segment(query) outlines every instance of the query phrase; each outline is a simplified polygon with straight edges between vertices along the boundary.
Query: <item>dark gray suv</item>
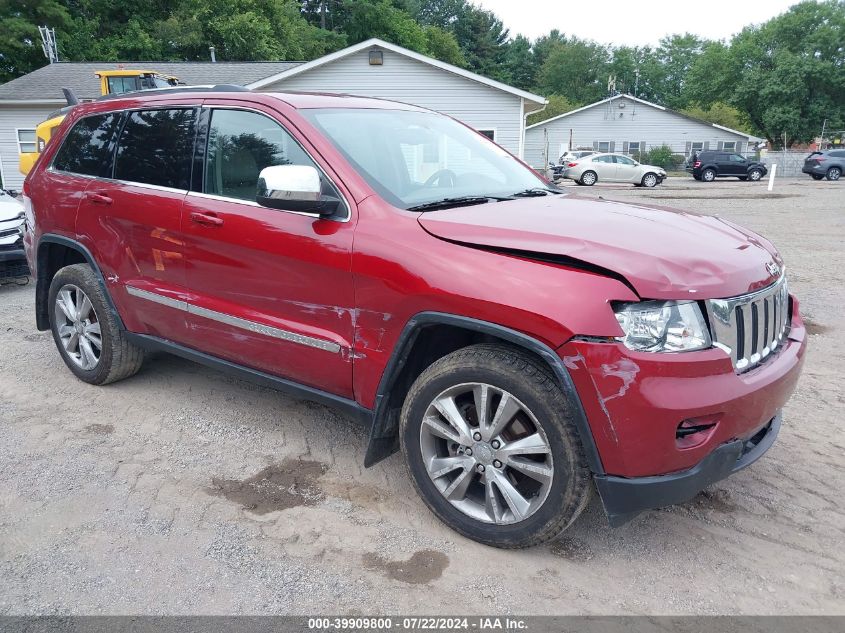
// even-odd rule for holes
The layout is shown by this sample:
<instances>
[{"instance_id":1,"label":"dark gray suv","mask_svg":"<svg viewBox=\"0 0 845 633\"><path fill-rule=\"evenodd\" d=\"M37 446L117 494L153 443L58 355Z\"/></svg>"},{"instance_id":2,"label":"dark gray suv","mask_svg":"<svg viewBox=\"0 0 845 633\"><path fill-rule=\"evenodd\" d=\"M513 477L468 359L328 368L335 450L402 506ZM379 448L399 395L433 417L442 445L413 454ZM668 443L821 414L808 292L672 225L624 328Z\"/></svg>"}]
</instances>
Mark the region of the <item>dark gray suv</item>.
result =
<instances>
[{"instance_id":1,"label":"dark gray suv","mask_svg":"<svg viewBox=\"0 0 845 633\"><path fill-rule=\"evenodd\" d=\"M802 169L803 173L807 173L815 180L820 180L826 177L828 180L833 181L839 180L845 170L845 149L835 149L823 151L815 151L806 158Z\"/></svg>"}]
</instances>

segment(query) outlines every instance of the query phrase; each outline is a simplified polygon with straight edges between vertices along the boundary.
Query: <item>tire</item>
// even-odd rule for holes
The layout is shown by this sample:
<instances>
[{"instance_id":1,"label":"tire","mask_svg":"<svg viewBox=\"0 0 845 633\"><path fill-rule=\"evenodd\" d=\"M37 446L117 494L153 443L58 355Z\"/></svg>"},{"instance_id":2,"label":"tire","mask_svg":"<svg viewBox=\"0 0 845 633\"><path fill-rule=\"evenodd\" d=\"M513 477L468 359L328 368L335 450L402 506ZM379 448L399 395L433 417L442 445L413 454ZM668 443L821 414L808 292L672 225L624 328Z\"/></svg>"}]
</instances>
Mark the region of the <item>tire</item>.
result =
<instances>
[{"instance_id":1,"label":"tire","mask_svg":"<svg viewBox=\"0 0 845 633\"><path fill-rule=\"evenodd\" d=\"M580 179L580 183L583 185L590 186L594 185L598 181L597 175L594 171L588 170L583 173Z\"/></svg>"},{"instance_id":2,"label":"tire","mask_svg":"<svg viewBox=\"0 0 845 633\"><path fill-rule=\"evenodd\" d=\"M702 173L702 180L706 182L713 182L716 177L716 171L711 168L707 168Z\"/></svg>"},{"instance_id":3,"label":"tire","mask_svg":"<svg viewBox=\"0 0 845 633\"><path fill-rule=\"evenodd\" d=\"M54 341L66 365L79 379L90 384L102 385L124 379L137 373L143 362L144 350L127 341L110 308L96 274L88 264L75 264L60 269L51 282L48 298L48 312ZM75 335L77 344L72 343ZM76 313L76 319L71 318Z\"/></svg>"},{"instance_id":4,"label":"tire","mask_svg":"<svg viewBox=\"0 0 845 633\"><path fill-rule=\"evenodd\" d=\"M814 174L811 174L811 178L816 181L819 181L821 180L826 176Z\"/></svg>"},{"instance_id":5,"label":"tire","mask_svg":"<svg viewBox=\"0 0 845 633\"><path fill-rule=\"evenodd\" d=\"M433 363L412 384L400 416L400 444L412 482L422 498L435 515L454 530L475 541L500 548L524 548L550 540L566 529L586 507L591 493L590 473L574 421L573 406L547 368L532 356L516 348L483 344L463 348ZM479 423L474 392L486 388L489 421L506 396L516 409L497 432ZM461 433L456 425L450 425L436 407L443 401L452 402L466 432ZM530 437L533 447L542 446L542 450L531 451L532 457L507 453L514 442ZM502 492L509 485L520 494L521 503L508 503ZM523 474L526 462L539 478ZM453 489L453 502L445 496ZM486 502L490 493L497 503ZM440 469L431 475L428 467ZM468 477L467 486L459 485Z\"/></svg>"},{"instance_id":6,"label":"tire","mask_svg":"<svg viewBox=\"0 0 845 633\"><path fill-rule=\"evenodd\" d=\"M827 172L826 176L827 180L832 181L838 181L842 174L842 169L838 167L831 167Z\"/></svg>"},{"instance_id":7,"label":"tire","mask_svg":"<svg viewBox=\"0 0 845 633\"><path fill-rule=\"evenodd\" d=\"M649 172L644 175L641 181L641 185L644 187L651 188L655 187L658 183L658 179L656 174Z\"/></svg>"},{"instance_id":8,"label":"tire","mask_svg":"<svg viewBox=\"0 0 845 633\"><path fill-rule=\"evenodd\" d=\"M750 170L747 177L749 181L755 182L759 181L762 177L762 170L754 168Z\"/></svg>"}]
</instances>

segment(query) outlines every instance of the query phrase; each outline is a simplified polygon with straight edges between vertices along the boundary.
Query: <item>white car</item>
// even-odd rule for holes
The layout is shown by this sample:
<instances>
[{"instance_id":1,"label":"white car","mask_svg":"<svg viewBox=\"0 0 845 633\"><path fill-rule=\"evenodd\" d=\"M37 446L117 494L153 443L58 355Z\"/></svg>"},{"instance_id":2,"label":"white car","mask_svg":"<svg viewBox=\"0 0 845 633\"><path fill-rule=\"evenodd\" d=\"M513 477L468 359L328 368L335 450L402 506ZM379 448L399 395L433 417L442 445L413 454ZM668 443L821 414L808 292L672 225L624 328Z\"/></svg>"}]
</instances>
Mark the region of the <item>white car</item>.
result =
<instances>
[{"instance_id":1,"label":"white car","mask_svg":"<svg viewBox=\"0 0 845 633\"><path fill-rule=\"evenodd\" d=\"M0 280L11 279L27 276L29 273L22 242L23 228L25 219L24 208L21 202L9 195L4 191L0 189Z\"/></svg>"},{"instance_id":2,"label":"white car","mask_svg":"<svg viewBox=\"0 0 845 633\"><path fill-rule=\"evenodd\" d=\"M570 179L582 185L592 186L597 182L630 183L636 186L653 187L661 183L666 177L666 171L661 167L641 164L630 158L621 154L601 153L586 156L572 161L567 164L562 174L563 178Z\"/></svg>"}]
</instances>

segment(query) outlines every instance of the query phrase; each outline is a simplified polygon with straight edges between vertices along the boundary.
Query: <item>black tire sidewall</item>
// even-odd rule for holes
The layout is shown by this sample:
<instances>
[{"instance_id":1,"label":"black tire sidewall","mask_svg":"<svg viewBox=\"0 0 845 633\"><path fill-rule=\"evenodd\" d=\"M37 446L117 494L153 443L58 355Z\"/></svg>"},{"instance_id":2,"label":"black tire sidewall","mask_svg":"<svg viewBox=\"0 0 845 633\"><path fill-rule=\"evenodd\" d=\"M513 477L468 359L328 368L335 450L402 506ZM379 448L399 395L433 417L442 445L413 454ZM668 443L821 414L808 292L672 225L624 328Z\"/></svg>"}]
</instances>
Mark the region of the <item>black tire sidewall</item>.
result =
<instances>
[{"instance_id":1,"label":"black tire sidewall","mask_svg":"<svg viewBox=\"0 0 845 633\"><path fill-rule=\"evenodd\" d=\"M826 175L827 179L831 181L838 181L842 174L842 170L838 168L831 168ZM837 175L835 177L831 177L832 173Z\"/></svg>"},{"instance_id":2,"label":"black tire sidewall","mask_svg":"<svg viewBox=\"0 0 845 633\"><path fill-rule=\"evenodd\" d=\"M707 169L702 172L702 180L706 182L710 182L715 181L716 177L716 173L715 171L711 169ZM712 178L708 179L707 175L712 173Z\"/></svg>"},{"instance_id":3,"label":"black tire sidewall","mask_svg":"<svg viewBox=\"0 0 845 633\"><path fill-rule=\"evenodd\" d=\"M564 411L556 411L528 381L497 368L486 366L458 368L438 376L423 386L407 405L407 416L403 413L400 440L408 469L416 487L424 501L441 520L461 534L484 543L504 547L522 547L533 544L538 536L559 520L559 514L572 504L567 502L568 497L575 493L575 481L570 475L578 465L577 452L564 439L556 416L565 415ZM426 410L435 397L452 386L472 382L480 382L494 385L511 393L530 409L542 426L551 447L554 471L552 485L545 503L526 520L510 525L487 524L470 518L449 503L442 495L428 475L422 460L419 438L421 422Z\"/></svg>"},{"instance_id":4,"label":"black tire sidewall","mask_svg":"<svg viewBox=\"0 0 845 633\"><path fill-rule=\"evenodd\" d=\"M589 186L593 186L598 180L597 174L590 169L582 174L580 181L582 185ZM592 174L593 178L592 182L587 182L583 180L587 174Z\"/></svg>"},{"instance_id":5,"label":"black tire sidewall","mask_svg":"<svg viewBox=\"0 0 845 633\"><path fill-rule=\"evenodd\" d=\"M102 290L96 280L94 272L86 265L81 264L66 267L62 269L53 277L48 294L48 311L50 327L56 346L63 360L67 366L80 380L92 384L101 384L109 375L112 356L113 334L108 314L109 307L102 298ZM80 288L88 297L91 302L101 328L101 335L102 347L98 364L91 370L85 370L80 367L68 356L59 336L55 316L56 297L60 289L67 284L72 284Z\"/></svg>"},{"instance_id":6,"label":"black tire sidewall","mask_svg":"<svg viewBox=\"0 0 845 633\"><path fill-rule=\"evenodd\" d=\"M749 171L748 176L747 176L749 180L754 182L759 181L762 177L762 171L761 171L757 169L751 169L753 170ZM756 173L756 178L755 176Z\"/></svg>"}]
</instances>

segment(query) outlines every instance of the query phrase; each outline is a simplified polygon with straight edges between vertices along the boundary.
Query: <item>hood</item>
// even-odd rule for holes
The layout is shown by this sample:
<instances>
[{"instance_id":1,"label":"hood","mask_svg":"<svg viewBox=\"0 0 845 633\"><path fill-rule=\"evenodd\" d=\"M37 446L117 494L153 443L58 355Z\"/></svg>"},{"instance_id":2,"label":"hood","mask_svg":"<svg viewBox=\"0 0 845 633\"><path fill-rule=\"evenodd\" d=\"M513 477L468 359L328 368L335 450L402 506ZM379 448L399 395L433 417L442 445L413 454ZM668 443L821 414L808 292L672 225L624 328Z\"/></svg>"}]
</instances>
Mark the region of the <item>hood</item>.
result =
<instances>
[{"instance_id":1,"label":"hood","mask_svg":"<svg viewBox=\"0 0 845 633\"><path fill-rule=\"evenodd\" d=\"M782 268L780 257L771 243L757 235L719 218L675 210L564 196L549 196L484 204L422 213L418 221L427 232L442 239L466 245L524 256L560 261L564 265L589 268L626 279L640 297L649 299L714 298L736 296L764 287L777 278L770 271L773 260Z\"/></svg>"},{"instance_id":2,"label":"hood","mask_svg":"<svg viewBox=\"0 0 845 633\"><path fill-rule=\"evenodd\" d=\"M0 222L4 222L17 218L24 210L23 204L10 196L6 195L0 195Z\"/></svg>"}]
</instances>

